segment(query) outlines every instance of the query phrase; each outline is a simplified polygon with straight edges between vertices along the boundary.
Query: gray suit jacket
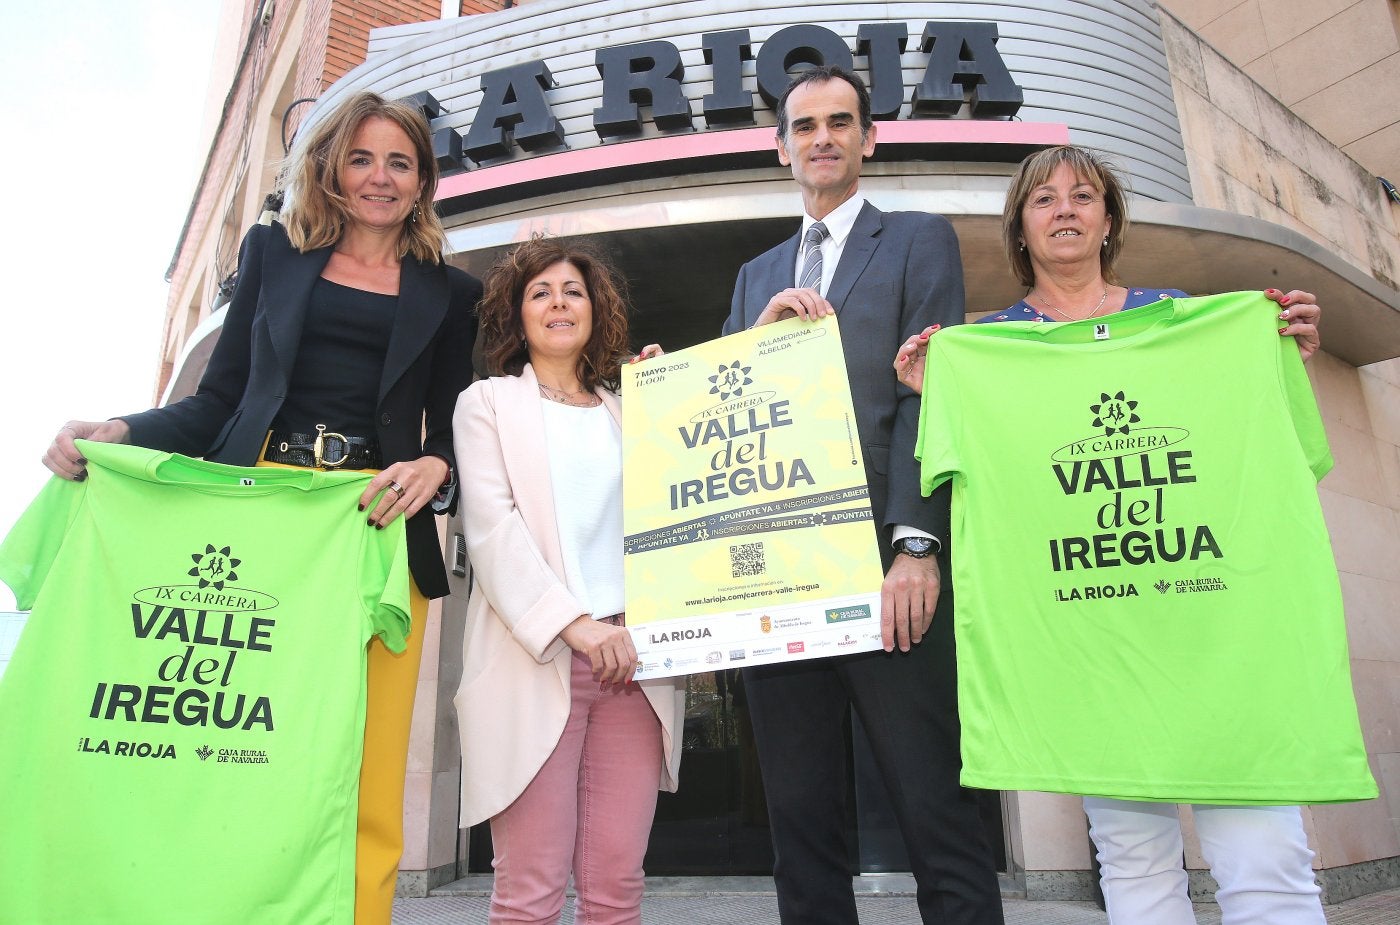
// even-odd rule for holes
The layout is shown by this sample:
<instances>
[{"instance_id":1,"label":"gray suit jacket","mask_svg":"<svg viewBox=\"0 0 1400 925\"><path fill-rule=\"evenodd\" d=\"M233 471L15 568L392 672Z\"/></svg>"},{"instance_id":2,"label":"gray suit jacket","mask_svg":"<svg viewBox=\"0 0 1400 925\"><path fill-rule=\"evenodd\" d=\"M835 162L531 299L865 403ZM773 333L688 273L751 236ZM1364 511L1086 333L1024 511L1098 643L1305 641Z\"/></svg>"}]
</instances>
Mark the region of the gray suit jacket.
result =
<instances>
[{"instance_id":1,"label":"gray suit jacket","mask_svg":"<svg viewBox=\"0 0 1400 925\"><path fill-rule=\"evenodd\" d=\"M919 465L914 457L920 398L895 378L891 363L904 339L930 325L950 326L964 321L964 292L959 247L952 226L941 216L918 212L882 212L867 202L857 217L826 295L838 316L874 516L882 531L881 553L887 569L890 563L889 529L897 523L921 529L947 542L949 526L949 488L945 485L931 498L924 498L919 487ZM735 287L730 314L724 326L725 335L750 327L775 293L793 286L799 241L797 235L742 266Z\"/></svg>"}]
</instances>

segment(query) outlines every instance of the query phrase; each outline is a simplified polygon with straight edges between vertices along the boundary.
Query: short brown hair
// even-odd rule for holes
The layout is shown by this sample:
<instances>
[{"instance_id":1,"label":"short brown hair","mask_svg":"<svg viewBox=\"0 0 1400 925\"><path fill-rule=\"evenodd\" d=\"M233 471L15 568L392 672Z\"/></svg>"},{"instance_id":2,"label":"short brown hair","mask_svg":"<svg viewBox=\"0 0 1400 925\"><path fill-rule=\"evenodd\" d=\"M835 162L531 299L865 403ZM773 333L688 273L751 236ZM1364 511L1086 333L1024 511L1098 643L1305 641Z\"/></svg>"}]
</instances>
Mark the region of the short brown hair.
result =
<instances>
[{"instance_id":1,"label":"short brown hair","mask_svg":"<svg viewBox=\"0 0 1400 925\"><path fill-rule=\"evenodd\" d=\"M625 283L608 260L596 248L576 239L547 238L539 236L517 246L492 267L485 281L485 293L479 307L480 337L489 374L519 376L529 358L522 321L522 303L526 285L555 264L566 262L578 270L582 275L592 306L592 334L579 359L577 373L583 389L592 390L600 385L615 391L620 383L620 358L629 352L628 310Z\"/></svg>"},{"instance_id":2,"label":"short brown hair","mask_svg":"<svg viewBox=\"0 0 1400 925\"><path fill-rule=\"evenodd\" d=\"M858 102L858 117L863 141L868 136L873 125L872 106L868 89L860 76L837 65L818 65L804 70L791 80L782 93L777 104L777 137L786 143L789 126L787 102L792 93L799 87L809 83L822 84L834 79L848 83L856 93Z\"/></svg>"},{"instance_id":3,"label":"short brown hair","mask_svg":"<svg viewBox=\"0 0 1400 925\"><path fill-rule=\"evenodd\" d=\"M312 126L309 134L295 145L282 170L283 181L288 191L288 204L281 217L293 245L303 252L337 244L351 216L350 203L338 186L338 171L346 162L356 133L366 119L379 117L392 122L403 130L413 144L422 190L400 236L399 257L411 254L421 261L439 264L446 241L445 231L432 205L439 177L429 127L421 111L407 102L388 100L367 91L350 96Z\"/></svg>"},{"instance_id":4,"label":"short brown hair","mask_svg":"<svg viewBox=\"0 0 1400 925\"><path fill-rule=\"evenodd\" d=\"M1129 222L1124 184L1112 166L1088 149L1072 145L1061 145L1036 152L1022 161L1010 182L1003 213L1003 245L1012 269L1023 286L1030 287L1035 285L1034 269L1022 241L1023 229L1021 213L1032 191L1046 183L1061 164L1069 165L1077 177L1093 186L1104 198L1106 212L1111 219L1106 245L1100 251L1101 271L1106 283L1119 284L1115 268Z\"/></svg>"}]
</instances>

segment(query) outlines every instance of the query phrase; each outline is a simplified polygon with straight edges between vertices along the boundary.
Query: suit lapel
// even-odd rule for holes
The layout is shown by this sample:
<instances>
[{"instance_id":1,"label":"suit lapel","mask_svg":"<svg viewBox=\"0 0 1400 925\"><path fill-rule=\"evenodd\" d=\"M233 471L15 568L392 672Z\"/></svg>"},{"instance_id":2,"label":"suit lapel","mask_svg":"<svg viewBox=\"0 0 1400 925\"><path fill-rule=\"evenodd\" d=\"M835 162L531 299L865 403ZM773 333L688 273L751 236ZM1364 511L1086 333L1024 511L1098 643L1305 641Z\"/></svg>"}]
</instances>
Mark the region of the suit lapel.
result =
<instances>
[{"instance_id":1,"label":"suit lapel","mask_svg":"<svg viewBox=\"0 0 1400 925\"><path fill-rule=\"evenodd\" d=\"M864 271L879 243L879 234L882 228L881 212L867 201L862 207L849 235L826 295L827 301L840 313L856 282Z\"/></svg>"},{"instance_id":2,"label":"suit lapel","mask_svg":"<svg viewBox=\"0 0 1400 925\"><path fill-rule=\"evenodd\" d=\"M544 557L562 575L562 561L549 466L549 454L537 378L528 362L519 377L505 376L493 380L499 399L496 404L497 423L503 457L513 490L515 504Z\"/></svg>"},{"instance_id":3,"label":"suit lapel","mask_svg":"<svg viewBox=\"0 0 1400 925\"><path fill-rule=\"evenodd\" d=\"M798 233L780 245L775 252L775 257L764 269L764 277L760 290L774 294L796 285L795 275L800 233L800 227ZM745 319L746 325L752 325L767 303L759 303L752 306L753 316Z\"/></svg>"},{"instance_id":4,"label":"suit lapel","mask_svg":"<svg viewBox=\"0 0 1400 925\"><path fill-rule=\"evenodd\" d=\"M409 255L401 261L399 298L379 390L379 397L382 401L393 386L407 371L428 346L447 311L450 299L450 290L446 274L440 266L421 262ZM470 362L470 358L462 358L462 362Z\"/></svg>"},{"instance_id":5,"label":"suit lapel","mask_svg":"<svg viewBox=\"0 0 1400 925\"><path fill-rule=\"evenodd\" d=\"M274 225L277 231L265 253L262 274L262 290L259 295L260 308L285 386L289 382L303 329L312 288L325 268L333 249L329 246L302 254L292 246L281 226Z\"/></svg>"}]
</instances>

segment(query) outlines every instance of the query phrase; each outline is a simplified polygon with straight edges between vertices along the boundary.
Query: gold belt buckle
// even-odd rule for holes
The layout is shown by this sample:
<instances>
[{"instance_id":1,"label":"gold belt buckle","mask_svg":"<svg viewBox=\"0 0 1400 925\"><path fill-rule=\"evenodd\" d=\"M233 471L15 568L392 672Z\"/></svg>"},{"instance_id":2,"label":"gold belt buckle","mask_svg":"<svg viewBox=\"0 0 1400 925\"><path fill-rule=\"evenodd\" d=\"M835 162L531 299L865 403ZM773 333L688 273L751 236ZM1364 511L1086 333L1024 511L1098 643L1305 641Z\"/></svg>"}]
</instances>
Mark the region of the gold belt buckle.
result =
<instances>
[{"instance_id":1,"label":"gold belt buckle","mask_svg":"<svg viewBox=\"0 0 1400 925\"><path fill-rule=\"evenodd\" d=\"M334 432L326 433L326 426L322 424L316 424L317 435L313 444L313 454L315 467L333 469L344 465L349 455L349 445L346 437ZM338 439L342 445L342 456L334 462L328 461L323 457L324 441L326 437Z\"/></svg>"}]
</instances>

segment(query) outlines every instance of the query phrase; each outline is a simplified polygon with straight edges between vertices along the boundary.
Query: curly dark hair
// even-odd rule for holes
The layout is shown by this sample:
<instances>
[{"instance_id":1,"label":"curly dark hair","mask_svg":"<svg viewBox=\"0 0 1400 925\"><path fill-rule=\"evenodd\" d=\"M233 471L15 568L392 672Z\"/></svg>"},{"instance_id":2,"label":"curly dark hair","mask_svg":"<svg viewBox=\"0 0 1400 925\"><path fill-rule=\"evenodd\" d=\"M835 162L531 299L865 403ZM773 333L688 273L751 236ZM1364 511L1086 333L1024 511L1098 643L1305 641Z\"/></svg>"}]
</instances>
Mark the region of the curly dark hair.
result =
<instances>
[{"instance_id":1,"label":"curly dark hair","mask_svg":"<svg viewBox=\"0 0 1400 925\"><path fill-rule=\"evenodd\" d=\"M521 308L526 285L556 263L567 262L581 272L592 306L592 333L579 359L577 373L582 387L591 391L600 385L614 391L620 386L620 359L629 352L628 302L625 282L604 254L582 240L536 237L512 249L490 270L485 282L485 293L478 309L483 354L489 374L519 376L530 357L524 337Z\"/></svg>"}]
</instances>

